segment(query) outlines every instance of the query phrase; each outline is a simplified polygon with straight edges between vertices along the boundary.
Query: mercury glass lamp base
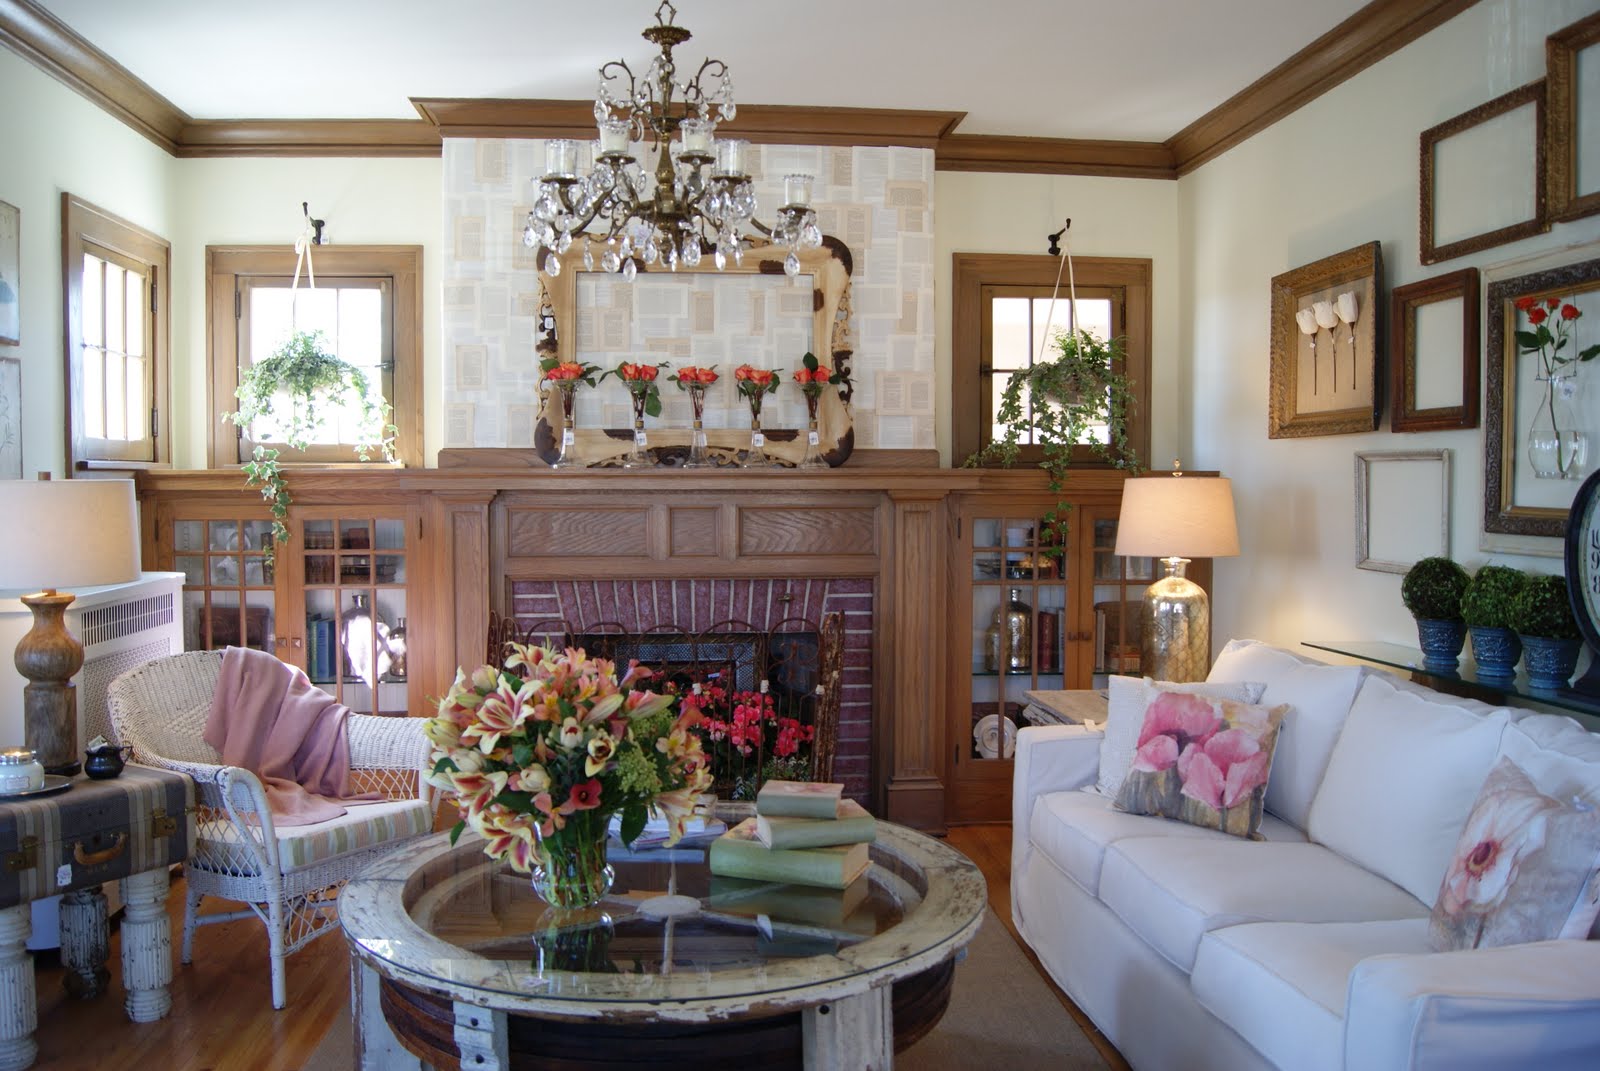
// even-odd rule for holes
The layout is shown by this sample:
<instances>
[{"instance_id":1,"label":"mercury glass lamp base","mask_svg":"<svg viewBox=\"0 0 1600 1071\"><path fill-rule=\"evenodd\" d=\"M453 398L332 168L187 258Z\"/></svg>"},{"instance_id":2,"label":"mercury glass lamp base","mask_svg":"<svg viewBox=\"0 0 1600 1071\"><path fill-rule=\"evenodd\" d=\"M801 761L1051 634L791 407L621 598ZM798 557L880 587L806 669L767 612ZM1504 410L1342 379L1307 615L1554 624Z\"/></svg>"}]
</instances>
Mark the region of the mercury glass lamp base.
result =
<instances>
[{"instance_id":1,"label":"mercury glass lamp base","mask_svg":"<svg viewBox=\"0 0 1600 1071\"><path fill-rule=\"evenodd\" d=\"M1205 680L1210 664L1210 619L1209 600L1204 589L1184 576L1188 558L1164 558L1169 574L1148 587L1141 604L1140 621L1141 668L1144 675L1163 681L1188 682Z\"/></svg>"}]
</instances>

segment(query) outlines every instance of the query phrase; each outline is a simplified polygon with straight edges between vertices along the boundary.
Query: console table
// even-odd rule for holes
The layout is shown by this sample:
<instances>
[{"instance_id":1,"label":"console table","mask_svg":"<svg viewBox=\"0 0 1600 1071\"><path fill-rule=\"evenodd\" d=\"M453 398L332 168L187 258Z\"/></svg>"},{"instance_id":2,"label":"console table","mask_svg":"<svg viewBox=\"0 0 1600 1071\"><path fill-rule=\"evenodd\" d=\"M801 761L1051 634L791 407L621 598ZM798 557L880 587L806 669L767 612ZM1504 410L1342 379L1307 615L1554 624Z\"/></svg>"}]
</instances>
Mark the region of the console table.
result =
<instances>
[{"instance_id":1,"label":"console table","mask_svg":"<svg viewBox=\"0 0 1600 1071\"><path fill-rule=\"evenodd\" d=\"M0 1071L22 1071L36 1059L36 993L32 959L24 946L31 929L31 901L61 893L61 953L69 992L86 997L100 993L109 977L103 966L108 958L107 907L101 884L119 880L123 904L121 962L127 1014L133 1022L155 1022L169 1013L172 970L170 924L165 905L171 865L186 859L193 845L194 782L180 774L129 764L118 778L100 781L77 777L65 791L46 796L0 798Z\"/></svg>"}]
</instances>

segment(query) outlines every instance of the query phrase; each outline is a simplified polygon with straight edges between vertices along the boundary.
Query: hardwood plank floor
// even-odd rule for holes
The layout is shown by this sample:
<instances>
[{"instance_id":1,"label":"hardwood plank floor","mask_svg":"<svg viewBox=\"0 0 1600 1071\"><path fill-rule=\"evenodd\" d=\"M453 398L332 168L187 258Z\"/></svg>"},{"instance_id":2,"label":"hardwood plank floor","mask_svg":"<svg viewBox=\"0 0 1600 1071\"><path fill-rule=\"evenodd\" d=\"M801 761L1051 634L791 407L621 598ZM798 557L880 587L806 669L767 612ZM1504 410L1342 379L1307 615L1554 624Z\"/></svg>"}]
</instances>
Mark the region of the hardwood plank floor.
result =
<instances>
[{"instance_id":1,"label":"hardwood plank floor","mask_svg":"<svg viewBox=\"0 0 1600 1071\"><path fill-rule=\"evenodd\" d=\"M87 1002L66 995L61 983L64 972L51 954L42 954L37 971L39 1071L106 1071L137 1068L141 1071L297 1071L317 1047L348 998L348 958L343 936L334 931L287 959L288 1008L275 1012L271 1006L265 929L258 921L246 920L204 927L197 932L193 965L175 964L182 931L183 882L174 880L168 903L174 949L173 1010L167 1018L155 1024L131 1024L124 1013L120 966L120 936L113 931L108 992ZM989 904L1015 938L1009 890L1010 825L993 824L952 827L947 842L977 863L988 884ZM1126 1071L1128 1065L1074 1004L1049 979L1035 957L1023 946L1028 958L1115 1071ZM208 901L207 911L227 906Z\"/></svg>"}]
</instances>

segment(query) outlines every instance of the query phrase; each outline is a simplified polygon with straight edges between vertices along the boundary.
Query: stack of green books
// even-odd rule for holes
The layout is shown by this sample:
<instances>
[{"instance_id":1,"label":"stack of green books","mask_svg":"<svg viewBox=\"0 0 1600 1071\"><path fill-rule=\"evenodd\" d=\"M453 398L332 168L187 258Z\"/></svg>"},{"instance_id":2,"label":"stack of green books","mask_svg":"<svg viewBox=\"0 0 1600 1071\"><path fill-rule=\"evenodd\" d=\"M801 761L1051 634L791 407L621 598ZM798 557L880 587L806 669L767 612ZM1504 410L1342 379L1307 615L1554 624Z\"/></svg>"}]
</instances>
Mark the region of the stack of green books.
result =
<instances>
[{"instance_id":1,"label":"stack of green books","mask_svg":"<svg viewBox=\"0 0 1600 1071\"><path fill-rule=\"evenodd\" d=\"M708 859L713 875L813 886L843 890L852 884L869 867L868 846L875 837L875 820L861 805L842 797L843 785L772 781L763 786L756 800L757 815L735 826L712 843Z\"/></svg>"}]
</instances>

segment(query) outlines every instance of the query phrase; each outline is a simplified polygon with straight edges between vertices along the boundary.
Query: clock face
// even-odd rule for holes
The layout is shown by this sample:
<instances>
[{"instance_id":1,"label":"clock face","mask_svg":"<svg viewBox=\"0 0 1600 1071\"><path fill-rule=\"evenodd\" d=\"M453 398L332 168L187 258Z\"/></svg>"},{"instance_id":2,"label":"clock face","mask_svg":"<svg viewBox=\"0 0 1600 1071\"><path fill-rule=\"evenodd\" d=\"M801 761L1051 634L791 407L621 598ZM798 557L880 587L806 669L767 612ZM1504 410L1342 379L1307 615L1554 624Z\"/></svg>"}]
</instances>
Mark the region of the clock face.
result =
<instances>
[{"instance_id":1,"label":"clock face","mask_svg":"<svg viewBox=\"0 0 1600 1071\"><path fill-rule=\"evenodd\" d=\"M1566 564L1568 584L1580 628L1591 647L1600 652L1600 470L1587 478L1575 497L1566 532Z\"/></svg>"}]
</instances>

